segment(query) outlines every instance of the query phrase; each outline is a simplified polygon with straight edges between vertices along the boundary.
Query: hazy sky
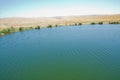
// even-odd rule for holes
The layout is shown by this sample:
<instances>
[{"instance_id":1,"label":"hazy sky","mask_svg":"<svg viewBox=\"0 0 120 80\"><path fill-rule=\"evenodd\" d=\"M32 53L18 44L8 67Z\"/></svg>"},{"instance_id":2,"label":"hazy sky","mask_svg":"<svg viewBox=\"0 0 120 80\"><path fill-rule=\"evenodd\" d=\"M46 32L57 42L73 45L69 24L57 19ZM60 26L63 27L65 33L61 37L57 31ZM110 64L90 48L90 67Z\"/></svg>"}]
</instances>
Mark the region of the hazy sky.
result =
<instances>
[{"instance_id":1,"label":"hazy sky","mask_svg":"<svg viewBox=\"0 0 120 80\"><path fill-rule=\"evenodd\" d=\"M90 15L107 14L116 14L120 13L120 0L0 0L0 16L1 18L6 17L48 17L59 16L63 16L80 15Z\"/></svg>"}]
</instances>

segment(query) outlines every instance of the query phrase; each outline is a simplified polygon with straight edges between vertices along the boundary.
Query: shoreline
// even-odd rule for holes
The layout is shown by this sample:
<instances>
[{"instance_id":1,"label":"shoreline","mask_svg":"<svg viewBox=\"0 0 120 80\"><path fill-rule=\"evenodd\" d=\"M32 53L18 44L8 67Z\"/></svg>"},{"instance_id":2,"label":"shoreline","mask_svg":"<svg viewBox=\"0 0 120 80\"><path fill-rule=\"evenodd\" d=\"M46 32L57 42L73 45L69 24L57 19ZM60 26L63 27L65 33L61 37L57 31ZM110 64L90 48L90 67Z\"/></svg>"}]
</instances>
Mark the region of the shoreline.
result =
<instances>
[{"instance_id":1,"label":"shoreline","mask_svg":"<svg viewBox=\"0 0 120 80\"><path fill-rule=\"evenodd\" d=\"M68 16L64 17L66 16L62 17L53 17L49 18L51 17L46 18L48 17L44 18L0 18L0 36L1 36L12 33L22 31L36 29L45 28L49 28L63 26L77 26L89 24L90 25L100 24L98 25L107 24L120 24L120 14L116 14L118 15L101 15L91 16L93 15L89 16L72 16L66 17Z\"/></svg>"},{"instance_id":2,"label":"shoreline","mask_svg":"<svg viewBox=\"0 0 120 80\"><path fill-rule=\"evenodd\" d=\"M53 25L43 26L44 27L39 26L39 25L35 27L36 26L30 27L21 27L13 28L15 27L5 28L0 30L0 36L2 36L13 33L18 32L26 31L27 30L31 30L45 28L50 28L64 26L76 26L89 25L99 25L112 24L120 24L120 22L115 22L105 23L101 22L97 23L93 22L88 24L78 23L67 25L59 25L55 24L57 25Z\"/></svg>"}]
</instances>

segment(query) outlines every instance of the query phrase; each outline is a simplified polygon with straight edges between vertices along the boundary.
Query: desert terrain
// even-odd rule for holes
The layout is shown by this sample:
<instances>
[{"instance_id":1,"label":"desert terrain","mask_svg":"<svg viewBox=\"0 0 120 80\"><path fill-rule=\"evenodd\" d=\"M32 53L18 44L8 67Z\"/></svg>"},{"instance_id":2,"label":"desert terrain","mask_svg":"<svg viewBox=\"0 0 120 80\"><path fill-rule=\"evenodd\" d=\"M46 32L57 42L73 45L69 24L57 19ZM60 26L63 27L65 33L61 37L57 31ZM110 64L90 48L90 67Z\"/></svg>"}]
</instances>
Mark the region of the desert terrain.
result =
<instances>
[{"instance_id":1,"label":"desert terrain","mask_svg":"<svg viewBox=\"0 0 120 80\"><path fill-rule=\"evenodd\" d=\"M33 29L37 27L38 28L48 27L49 25L49 27L58 26L66 26L75 25L90 24L94 23L95 24L100 24L98 23L102 22L102 24L110 24L111 22L115 23L114 22L116 23L116 21L119 25L120 21L120 14L115 14L117 15L92 15L88 16L90 15L86 16L69 16L53 17L48 17L32 18L24 18L20 17L16 18L18 17L8 18L0 18L0 34L2 35L18 31L23 30L22 28L31 28Z\"/></svg>"},{"instance_id":2,"label":"desert terrain","mask_svg":"<svg viewBox=\"0 0 120 80\"><path fill-rule=\"evenodd\" d=\"M106 24L110 22L120 22L120 14L116 14L118 15L101 15L97 16L99 15L87 16L72 16L64 17L66 16L60 17L52 17L36 18L0 18L0 29L14 27L34 27L38 25L42 27L44 27L48 25L52 25L53 26L57 24L58 25L64 25L62 26L66 25L64 26L69 25L71 25L76 23L89 24L93 22L98 23L98 22L102 22Z\"/></svg>"}]
</instances>

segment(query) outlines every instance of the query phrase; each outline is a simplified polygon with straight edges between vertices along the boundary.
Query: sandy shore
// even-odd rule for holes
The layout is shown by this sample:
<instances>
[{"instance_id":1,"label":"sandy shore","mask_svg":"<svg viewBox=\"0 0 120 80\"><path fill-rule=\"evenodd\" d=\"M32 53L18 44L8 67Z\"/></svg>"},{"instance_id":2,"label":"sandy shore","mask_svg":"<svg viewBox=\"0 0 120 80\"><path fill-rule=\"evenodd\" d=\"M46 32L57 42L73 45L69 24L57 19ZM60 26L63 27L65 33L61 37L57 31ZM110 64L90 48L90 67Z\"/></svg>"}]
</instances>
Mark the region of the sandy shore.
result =
<instances>
[{"instance_id":1,"label":"sandy shore","mask_svg":"<svg viewBox=\"0 0 120 80\"><path fill-rule=\"evenodd\" d=\"M109 15L95 16L77 16L63 17L54 17L48 18L50 17L46 18L0 18L0 28L17 27L34 27L38 25L45 27L45 26L50 25L57 25L55 24L60 25L68 25L78 23L88 24L92 22L98 23L99 22L103 22L107 24L107 23L112 22L120 22L120 14L116 15Z\"/></svg>"},{"instance_id":2,"label":"sandy shore","mask_svg":"<svg viewBox=\"0 0 120 80\"><path fill-rule=\"evenodd\" d=\"M66 26L73 25L81 23L82 24L90 24L94 22L95 23L103 22L103 24L109 24L111 22L119 22L120 24L120 14L116 14L118 15L100 15L84 16L71 16L65 17L67 16L59 17L52 17L36 18L0 18L0 31L4 29L11 28L15 28L17 29L21 27L28 28L34 28L38 26L42 27L40 28L45 27L49 25L56 26L56 25L59 26Z\"/></svg>"}]
</instances>

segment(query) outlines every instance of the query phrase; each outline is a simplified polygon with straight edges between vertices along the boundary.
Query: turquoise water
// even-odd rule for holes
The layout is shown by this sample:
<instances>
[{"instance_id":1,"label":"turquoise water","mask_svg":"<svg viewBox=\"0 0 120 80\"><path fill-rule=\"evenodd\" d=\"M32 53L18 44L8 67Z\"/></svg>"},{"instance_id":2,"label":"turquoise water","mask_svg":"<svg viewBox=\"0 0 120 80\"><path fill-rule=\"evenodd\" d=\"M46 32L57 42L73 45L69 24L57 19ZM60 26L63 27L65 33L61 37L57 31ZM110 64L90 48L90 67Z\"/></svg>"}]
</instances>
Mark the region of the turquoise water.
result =
<instances>
[{"instance_id":1,"label":"turquoise water","mask_svg":"<svg viewBox=\"0 0 120 80\"><path fill-rule=\"evenodd\" d=\"M0 37L0 80L120 80L120 25L85 25L81 26L62 27L52 28L44 28L39 30L35 30L20 32L15 33Z\"/></svg>"}]
</instances>

